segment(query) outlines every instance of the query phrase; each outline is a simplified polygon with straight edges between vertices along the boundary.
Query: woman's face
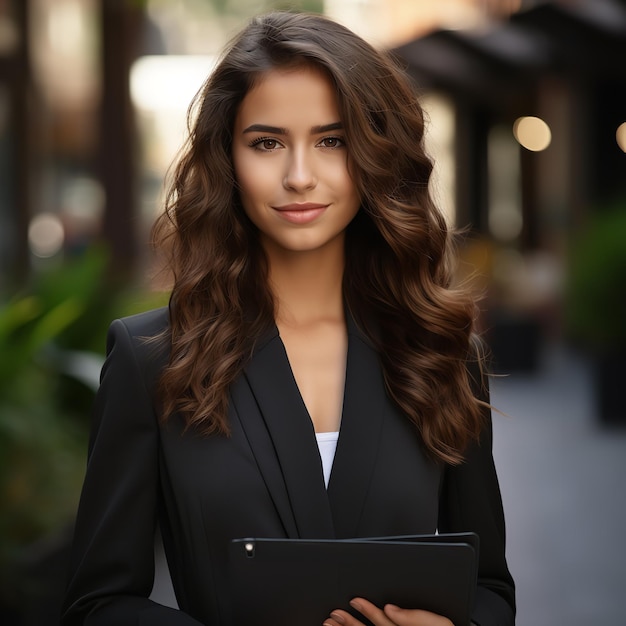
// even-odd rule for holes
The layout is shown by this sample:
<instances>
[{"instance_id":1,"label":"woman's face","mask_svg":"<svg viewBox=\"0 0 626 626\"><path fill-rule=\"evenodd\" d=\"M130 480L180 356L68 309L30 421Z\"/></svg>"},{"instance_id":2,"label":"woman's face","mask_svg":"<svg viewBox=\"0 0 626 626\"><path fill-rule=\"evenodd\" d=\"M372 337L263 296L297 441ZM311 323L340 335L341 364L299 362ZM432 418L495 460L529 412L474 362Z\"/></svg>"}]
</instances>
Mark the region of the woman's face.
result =
<instances>
[{"instance_id":1,"label":"woman's face","mask_svg":"<svg viewBox=\"0 0 626 626\"><path fill-rule=\"evenodd\" d=\"M343 244L344 230L359 210L360 196L349 173L347 149L333 85L322 72L314 68L305 67L291 70L278 69L270 71L248 92L239 108L234 127L232 155L243 208L250 219L259 229L262 244L269 255L274 251L307 252Z\"/></svg>"}]
</instances>

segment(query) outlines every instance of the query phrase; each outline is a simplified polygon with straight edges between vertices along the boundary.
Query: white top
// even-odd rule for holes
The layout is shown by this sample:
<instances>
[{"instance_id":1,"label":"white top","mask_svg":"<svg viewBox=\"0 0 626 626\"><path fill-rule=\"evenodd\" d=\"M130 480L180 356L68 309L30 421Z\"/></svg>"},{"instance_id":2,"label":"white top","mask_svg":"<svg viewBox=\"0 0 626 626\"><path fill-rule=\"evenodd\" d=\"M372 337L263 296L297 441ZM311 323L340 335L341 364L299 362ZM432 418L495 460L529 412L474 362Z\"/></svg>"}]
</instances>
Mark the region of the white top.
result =
<instances>
[{"instance_id":1,"label":"white top","mask_svg":"<svg viewBox=\"0 0 626 626\"><path fill-rule=\"evenodd\" d=\"M330 432L316 433L316 437L323 468L323 474L326 487L328 487L329 480L336 449L338 440L339 432Z\"/></svg>"}]
</instances>

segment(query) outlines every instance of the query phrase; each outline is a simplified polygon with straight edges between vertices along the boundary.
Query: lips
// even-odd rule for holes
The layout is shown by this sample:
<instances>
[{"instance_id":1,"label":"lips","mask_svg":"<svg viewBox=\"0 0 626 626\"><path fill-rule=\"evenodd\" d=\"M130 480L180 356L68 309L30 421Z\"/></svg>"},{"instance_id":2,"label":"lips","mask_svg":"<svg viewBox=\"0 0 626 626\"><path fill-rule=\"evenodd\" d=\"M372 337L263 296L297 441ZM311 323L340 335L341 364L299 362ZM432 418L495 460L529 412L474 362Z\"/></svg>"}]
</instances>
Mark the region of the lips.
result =
<instances>
[{"instance_id":1,"label":"lips","mask_svg":"<svg viewBox=\"0 0 626 626\"><path fill-rule=\"evenodd\" d=\"M285 205L273 207L283 219L295 224L305 224L313 221L323 214L329 204L307 203L294 203Z\"/></svg>"}]
</instances>

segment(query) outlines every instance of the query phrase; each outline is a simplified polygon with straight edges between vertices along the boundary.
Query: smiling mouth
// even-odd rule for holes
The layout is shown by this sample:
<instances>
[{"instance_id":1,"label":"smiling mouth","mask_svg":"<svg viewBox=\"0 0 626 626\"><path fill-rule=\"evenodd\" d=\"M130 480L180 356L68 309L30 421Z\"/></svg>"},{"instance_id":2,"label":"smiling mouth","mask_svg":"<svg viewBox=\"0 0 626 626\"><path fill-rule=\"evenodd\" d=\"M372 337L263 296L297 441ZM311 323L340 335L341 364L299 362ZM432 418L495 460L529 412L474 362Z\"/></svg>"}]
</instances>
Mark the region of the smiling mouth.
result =
<instances>
[{"instance_id":1,"label":"smiling mouth","mask_svg":"<svg viewBox=\"0 0 626 626\"><path fill-rule=\"evenodd\" d=\"M296 224L305 224L313 221L325 212L329 204L307 203L293 203L291 204L273 207L281 217L290 222Z\"/></svg>"},{"instance_id":2,"label":"smiling mouth","mask_svg":"<svg viewBox=\"0 0 626 626\"><path fill-rule=\"evenodd\" d=\"M293 203L287 205L272 207L278 211L285 212L308 211L320 209L324 209L328 206L327 204L311 203Z\"/></svg>"}]
</instances>

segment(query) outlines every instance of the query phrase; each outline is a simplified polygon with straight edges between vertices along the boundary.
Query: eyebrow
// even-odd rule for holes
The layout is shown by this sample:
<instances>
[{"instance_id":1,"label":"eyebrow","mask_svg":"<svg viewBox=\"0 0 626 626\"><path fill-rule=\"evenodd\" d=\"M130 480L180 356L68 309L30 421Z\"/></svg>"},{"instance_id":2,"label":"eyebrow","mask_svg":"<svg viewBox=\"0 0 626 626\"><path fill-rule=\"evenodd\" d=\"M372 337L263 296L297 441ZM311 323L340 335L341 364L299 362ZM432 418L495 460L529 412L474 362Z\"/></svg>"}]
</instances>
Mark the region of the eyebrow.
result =
<instances>
[{"instance_id":1,"label":"eyebrow","mask_svg":"<svg viewBox=\"0 0 626 626\"><path fill-rule=\"evenodd\" d=\"M280 135L288 135L289 133L288 129L279 127L270 126L262 124L253 124L243 130L243 133L262 132ZM311 134L319 134L335 130L339 130L343 128L342 122L335 122L330 124L311 127Z\"/></svg>"}]
</instances>

